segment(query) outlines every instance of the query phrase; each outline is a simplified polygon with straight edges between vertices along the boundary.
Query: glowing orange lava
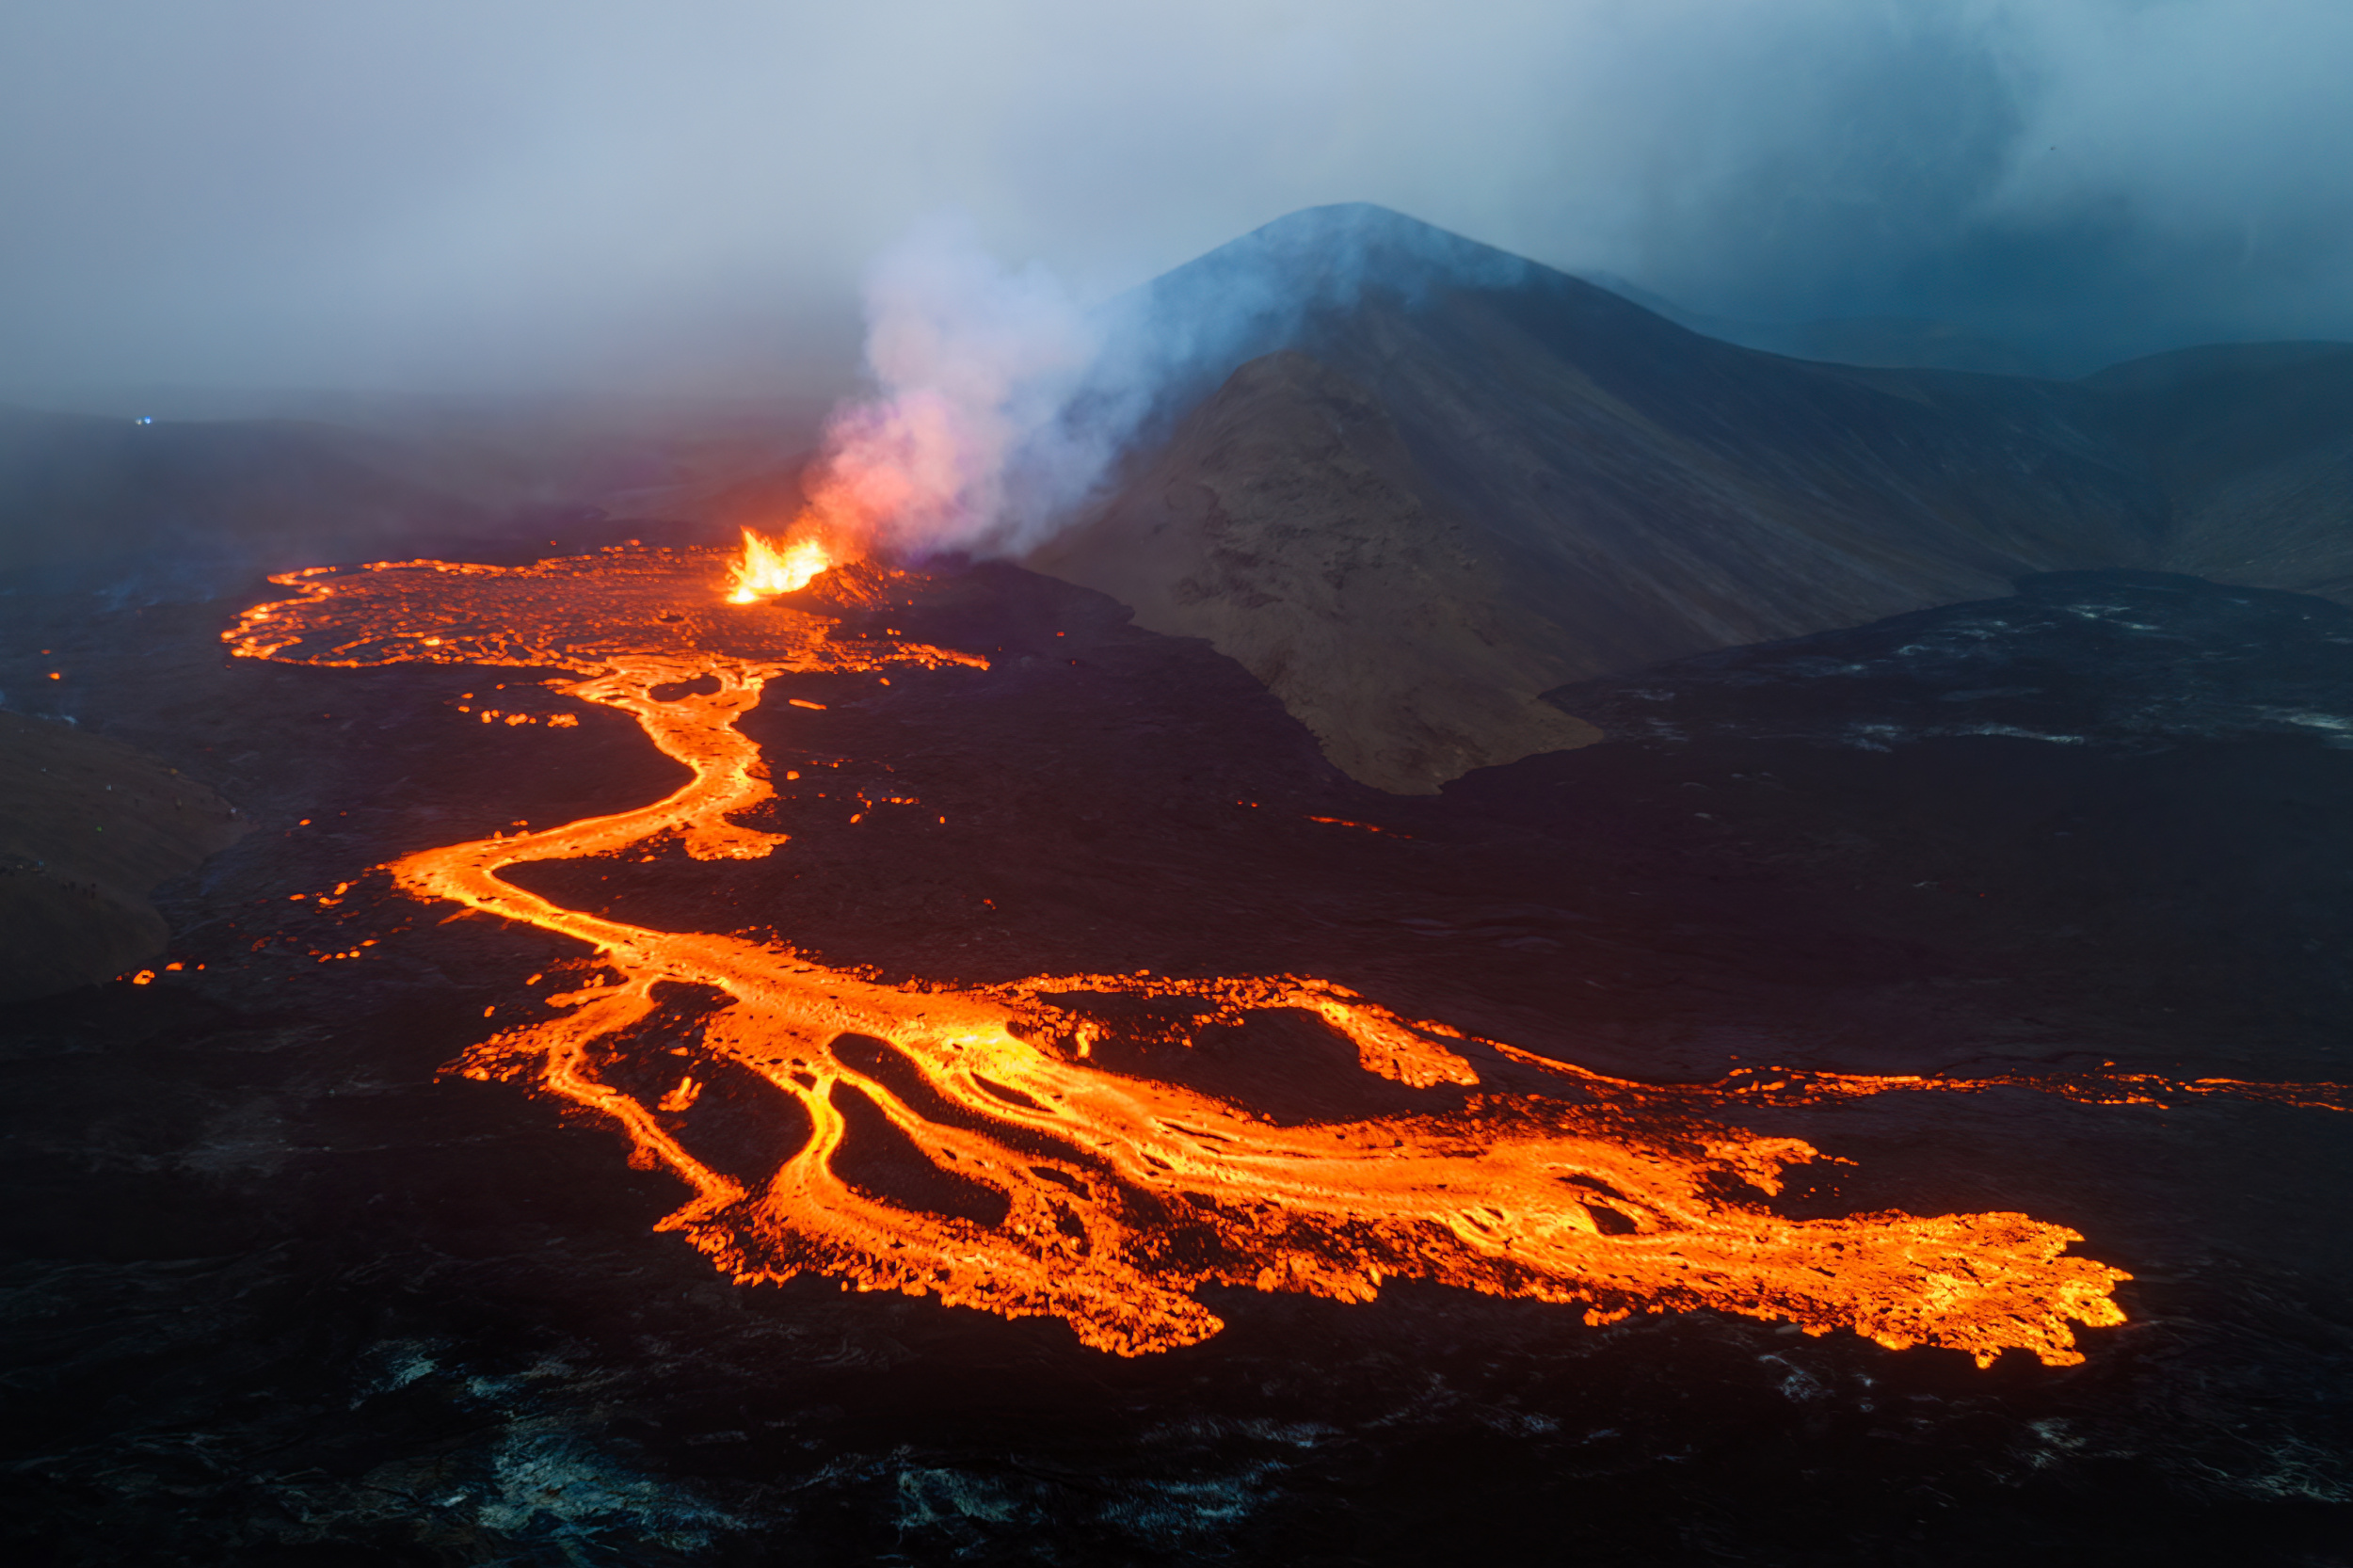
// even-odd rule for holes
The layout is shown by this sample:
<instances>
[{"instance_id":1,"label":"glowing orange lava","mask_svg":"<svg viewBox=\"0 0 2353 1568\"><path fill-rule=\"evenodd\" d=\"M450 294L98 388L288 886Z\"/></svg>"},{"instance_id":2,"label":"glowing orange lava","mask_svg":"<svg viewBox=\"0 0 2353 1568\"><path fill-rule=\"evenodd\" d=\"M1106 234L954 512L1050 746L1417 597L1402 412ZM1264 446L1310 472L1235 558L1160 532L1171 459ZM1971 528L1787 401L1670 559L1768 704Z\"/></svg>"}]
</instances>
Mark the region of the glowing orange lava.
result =
<instances>
[{"instance_id":1,"label":"glowing orange lava","mask_svg":"<svg viewBox=\"0 0 2353 1568\"><path fill-rule=\"evenodd\" d=\"M733 935L653 930L561 906L504 880L505 868L673 842L702 860L765 856L785 840L729 820L772 794L756 746L734 728L771 681L808 672L981 666L974 656L902 641L832 642L828 618L804 607L724 608L717 552L635 550L507 568L419 562L285 575L296 598L251 609L224 637L240 655L346 666L420 661L565 668L564 693L631 714L693 777L672 795L630 811L422 852L388 868L404 889L573 938L596 953L595 982L546 999L548 1015L484 1040L457 1064L469 1078L520 1080L611 1119L645 1164L675 1172L695 1195L665 1222L740 1280L781 1280L808 1270L1002 1314L1061 1317L1087 1345L1131 1355L1197 1342L1222 1326L1193 1292L1212 1283L1367 1301L1393 1276L1584 1305L1596 1320L1694 1306L1792 1321L1814 1335L1849 1327L1889 1347L1950 1346L1985 1364L2010 1348L2057 1365L2079 1361L2074 1326L2121 1323L2117 1269L2066 1252L2079 1233L2012 1212L1788 1220L1757 1202L1815 1148L1708 1119L1723 1106L1824 1103L1887 1092L2025 1085L2097 1101L2229 1093L2344 1107L2329 1086L2181 1084L2148 1079L1951 1080L1791 1073L1737 1075L1718 1084L1664 1088L1614 1080L1388 1010L1343 986L1310 977L1044 976L1008 985L895 984ZM1193 1010L1180 1033L1273 1008L1308 1012L1354 1045L1361 1069L1413 1086L1479 1087L1478 1060L1535 1065L1559 1076L1582 1100L1479 1092L1448 1112L1289 1127L1181 1084L1103 1071L1089 1059L1111 1028L1056 1000L1104 993L1186 999ZM888 1136L914 1149L958 1201L924 1206L890 1198L841 1175L845 1148ZM761 1169L712 1129L751 1106L796 1135ZM851 600L891 580L858 567L827 590Z\"/></svg>"},{"instance_id":2,"label":"glowing orange lava","mask_svg":"<svg viewBox=\"0 0 2353 1568\"><path fill-rule=\"evenodd\" d=\"M787 541L773 540L748 528L742 529L743 540L740 555L729 570L734 587L728 597L730 603L748 604L780 593L799 591L837 563L825 545L812 535Z\"/></svg>"}]
</instances>

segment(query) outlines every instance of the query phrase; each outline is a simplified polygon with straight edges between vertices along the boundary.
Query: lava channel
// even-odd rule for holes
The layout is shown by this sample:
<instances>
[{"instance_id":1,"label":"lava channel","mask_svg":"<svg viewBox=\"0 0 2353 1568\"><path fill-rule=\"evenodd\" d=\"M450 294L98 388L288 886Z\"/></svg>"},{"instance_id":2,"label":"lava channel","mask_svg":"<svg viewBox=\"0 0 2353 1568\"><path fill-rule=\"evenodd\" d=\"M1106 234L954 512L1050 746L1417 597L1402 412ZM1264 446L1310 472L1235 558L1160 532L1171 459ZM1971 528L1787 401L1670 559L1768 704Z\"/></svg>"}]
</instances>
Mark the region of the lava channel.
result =
<instances>
[{"instance_id":1,"label":"lava channel","mask_svg":"<svg viewBox=\"0 0 2353 1568\"><path fill-rule=\"evenodd\" d=\"M699 860L766 856L785 841L730 820L771 796L755 745L734 728L773 679L811 672L982 665L975 656L901 640L830 641L824 605L881 604L892 576L869 566L837 569L791 605L735 594L720 552L618 549L509 568L423 560L285 574L294 597L250 609L223 638L241 656L350 667L412 662L557 668L566 694L626 712L693 776L671 795L633 810L424 851L387 867L402 889L571 937L596 952L607 980L549 999L552 1016L487 1038L452 1065L469 1078L520 1080L611 1120L632 1143L634 1161L681 1176L694 1196L664 1221L740 1281L780 1281L808 1271L1004 1315L1060 1317L1091 1347L1128 1355L1197 1343L1223 1326L1195 1292L1215 1284L1369 1301L1387 1278L1418 1278L1493 1294L1583 1304L1592 1320L1700 1307L1861 1334L1887 1347L1947 1346L1985 1366L2013 1348L2055 1366L2081 1362L2076 1328L2120 1324L2119 1269L2069 1252L2080 1233L2013 1211L1788 1220L1761 1203L1815 1147L1711 1120L1715 1107L1823 1103L1886 1092L2026 1086L2088 1099L2151 1102L2214 1092L2345 1108L2330 1087L2088 1079L1955 1080L1781 1072L1738 1074L1716 1085L1657 1086L1615 1080L1389 1011L1340 985L1310 977L1042 976L1012 985L895 984L733 935L654 930L561 906L501 877L525 863L610 855L666 835ZM1308 1011L1354 1045L1363 1070L1414 1085L1480 1083L1469 1051L1485 1050L1574 1079L1582 1101L1477 1092L1449 1112L1283 1127L1230 1100L1090 1065L1097 1030L1051 1000L1078 992L1188 998L1193 1029L1275 1008ZM775 1168L745 1173L703 1146L707 1083L748 1082L804 1135ZM895 1140L969 1202L920 1206L875 1194L840 1170L859 1141Z\"/></svg>"}]
</instances>

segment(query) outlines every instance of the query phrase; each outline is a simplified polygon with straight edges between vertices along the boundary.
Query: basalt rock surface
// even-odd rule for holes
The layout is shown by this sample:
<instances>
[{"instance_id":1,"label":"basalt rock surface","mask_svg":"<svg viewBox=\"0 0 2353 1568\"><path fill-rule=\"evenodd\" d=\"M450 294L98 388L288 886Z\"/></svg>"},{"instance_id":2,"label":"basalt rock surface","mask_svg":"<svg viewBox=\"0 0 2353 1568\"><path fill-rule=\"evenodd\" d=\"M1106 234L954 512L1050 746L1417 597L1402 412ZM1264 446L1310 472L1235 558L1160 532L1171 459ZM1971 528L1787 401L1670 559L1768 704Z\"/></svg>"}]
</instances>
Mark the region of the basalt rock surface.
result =
<instances>
[{"instance_id":1,"label":"basalt rock surface","mask_svg":"<svg viewBox=\"0 0 2353 1568\"><path fill-rule=\"evenodd\" d=\"M594 1119L436 1070L539 1000L574 944L397 897L374 867L409 850L642 804L684 776L619 715L556 697L532 670L223 664L216 636L242 603L119 611L68 599L22 604L0 680L220 791L256 827L162 895L182 969L11 1006L0 1020L8 1532L24 1560L79 1563L1423 1562L1451 1559L1803 1566L2329 1561L2351 1529L2353 1118L2243 1102L2087 1105L2012 1089L1752 1113L1846 1161L1801 1168L1779 1202L1790 1215L2012 1208L2081 1230L2080 1251L2130 1271L2124 1327L2087 1335L2084 1366L1994 1365L1695 1312L1589 1327L1564 1307L1394 1283L1369 1304L1224 1289L1217 1338L1132 1361L1081 1349L1065 1327L799 1281L741 1288L656 1224L683 1195ZM768 859L712 863L677 853L535 867L541 891L673 929L773 931L833 964L982 983L1045 970L1322 973L1392 1007L1607 1071L1689 1081L1752 1065L1963 1075L2048 1069L2341 1081L2353 920L2353 610L2145 572L2043 576L2000 597L1816 637L1723 651L1557 694L1603 737L1402 799L1349 779L1251 674L1200 642L1140 631L1110 599L1001 567L940 580L890 618L907 635L987 657L988 670L781 679L744 724L779 783L760 824L792 838ZM1391 1113L1463 1095L1333 1071L1334 1036L1276 1017L1143 1064L1283 1119Z\"/></svg>"}]
</instances>

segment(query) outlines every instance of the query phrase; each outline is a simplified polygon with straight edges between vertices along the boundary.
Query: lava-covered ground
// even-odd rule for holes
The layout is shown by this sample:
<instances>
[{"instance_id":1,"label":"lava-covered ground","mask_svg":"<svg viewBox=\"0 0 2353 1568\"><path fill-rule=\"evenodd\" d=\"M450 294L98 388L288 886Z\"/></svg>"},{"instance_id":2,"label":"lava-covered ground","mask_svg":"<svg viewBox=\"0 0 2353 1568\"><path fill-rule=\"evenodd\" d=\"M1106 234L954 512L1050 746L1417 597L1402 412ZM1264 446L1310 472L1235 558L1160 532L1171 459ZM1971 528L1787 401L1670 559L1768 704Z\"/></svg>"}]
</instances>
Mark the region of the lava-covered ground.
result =
<instances>
[{"instance_id":1,"label":"lava-covered ground","mask_svg":"<svg viewBox=\"0 0 2353 1568\"><path fill-rule=\"evenodd\" d=\"M534 1000L526 980L583 957L563 939L401 898L374 868L407 851L644 803L683 779L623 715L556 697L528 669L311 669L225 659L216 636L243 603L123 608L17 600L0 685L163 757L233 800L258 828L163 898L183 969L11 1008L5 1021L9 1530L39 1561L202 1563L1430 1562L2353 1564L2353 1117L2239 1102L2093 1107L2012 1089L1752 1114L1841 1159L1795 1172L1788 1213L2013 1208L2083 1231L2079 1252L2131 1271L2124 1328L2088 1333L2084 1366L1994 1365L1699 1312L1587 1327L1573 1309L1396 1283L1371 1304L1220 1290L1216 1338L1135 1360L1080 1349L1068 1329L801 1280L739 1288L655 1223L682 1198L671 1177L630 1169L617 1134L520 1092L436 1071ZM977 983L1047 972L1317 973L1391 1007L1612 1073L1687 1080L1754 1064L1975 1076L2044 1068L2343 1081L2353 868L2353 612L2311 599L2125 572L2029 579L2020 597L1700 659L1555 695L1612 740L1476 774L1424 800L1350 783L1253 680L1202 644L1138 632L1109 600L1004 567L940 578L893 628L991 659L990 669L779 680L743 728L764 746L779 792L756 824L793 837L765 861L596 860L518 870L535 891L655 926L775 931L827 964ZM1289 1118L1379 1113L1454 1095L1329 1069L1337 1037L1286 1015L1211 1037L1180 1068L1189 1080ZM482 709L578 724L481 722Z\"/></svg>"}]
</instances>

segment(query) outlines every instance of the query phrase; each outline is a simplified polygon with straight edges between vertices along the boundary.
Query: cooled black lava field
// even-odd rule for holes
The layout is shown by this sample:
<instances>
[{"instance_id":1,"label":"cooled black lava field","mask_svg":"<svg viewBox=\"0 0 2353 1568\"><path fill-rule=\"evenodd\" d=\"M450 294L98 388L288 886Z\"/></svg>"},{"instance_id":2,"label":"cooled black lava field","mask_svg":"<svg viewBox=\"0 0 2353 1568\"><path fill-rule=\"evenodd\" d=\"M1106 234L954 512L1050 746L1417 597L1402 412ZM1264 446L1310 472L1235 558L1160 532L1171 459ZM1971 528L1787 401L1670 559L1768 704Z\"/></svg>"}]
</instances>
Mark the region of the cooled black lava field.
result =
<instances>
[{"instance_id":1,"label":"cooled black lava field","mask_svg":"<svg viewBox=\"0 0 2353 1568\"><path fill-rule=\"evenodd\" d=\"M400 895L377 867L414 850L644 804L685 777L621 715L558 697L528 668L301 668L225 657L219 638L262 587L232 601L120 606L91 595L11 600L0 692L152 754L234 802L252 830L160 897L181 968L11 1006L5 1014L7 1524L23 1560L64 1564L1671 1563L2353 1564L2353 1116L2237 1100L2095 1105L2013 1088L1747 1112L1747 1125L1823 1149L1775 1201L1787 1215L2014 1209L2081 1231L2079 1252L2127 1271L2122 1327L2085 1331L2080 1367L1968 1357L1695 1311L1588 1326L1574 1309L1400 1282L1369 1304L1220 1289L1215 1338L1135 1359L1083 1349L1063 1321L999 1318L812 1276L739 1287L657 1223L684 1194L592 1116L440 1070L534 1000L526 978L582 959L574 943ZM757 824L792 837L769 859L716 866L680 855L536 867L536 891L657 927L768 929L836 967L984 984L1049 971L1323 975L1391 1008L1625 1078L1688 1083L1759 1067L1970 1077L2105 1072L2287 1082L2353 1081L2353 609L2151 572L2026 578L2018 596L1696 659L1552 695L1609 740L1468 775L1433 797L1387 795L1347 779L1256 680L1200 642L1139 632L1110 599L1002 566L936 573L897 626L990 667L777 684L744 723L780 782ZM1458 1093L1322 1072L1336 1037L1304 1020L1266 1019L1209 1037L1170 1072L1284 1119L1384 1115Z\"/></svg>"}]
</instances>

